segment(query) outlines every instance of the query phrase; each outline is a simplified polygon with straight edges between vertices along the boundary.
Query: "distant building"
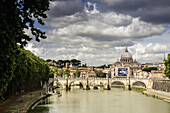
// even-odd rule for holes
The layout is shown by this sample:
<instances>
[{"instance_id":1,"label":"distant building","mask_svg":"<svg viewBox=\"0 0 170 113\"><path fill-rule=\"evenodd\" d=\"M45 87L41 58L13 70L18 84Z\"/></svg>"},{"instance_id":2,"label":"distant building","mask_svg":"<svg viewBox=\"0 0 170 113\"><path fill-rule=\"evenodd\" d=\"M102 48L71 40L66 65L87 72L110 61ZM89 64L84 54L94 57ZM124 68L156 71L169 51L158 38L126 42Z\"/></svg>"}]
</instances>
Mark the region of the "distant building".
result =
<instances>
[{"instance_id":1,"label":"distant building","mask_svg":"<svg viewBox=\"0 0 170 113\"><path fill-rule=\"evenodd\" d=\"M146 63L144 66L144 68L150 67L154 67L158 69L159 70L165 70L165 68L164 61L162 62L158 62L150 63Z\"/></svg>"},{"instance_id":2,"label":"distant building","mask_svg":"<svg viewBox=\"0 0 170 113\"><path fill-rule=\"evenodd\" d=\"M88 77L96 77L96 73L94 69L94 66L88 66Z\"/></svg>"},{"instance_id":3,"label":"distant building","mask_svg":"<svg viewBox=\"0 0 170 113\"><path fill-rule=\"evenodd\" d=\"M151 73L151 77L154 78L166 78L166 75L164 74L164 70L152 70Z\"/></svg>"},{"instance_id":4,"label":"distant building","mask_svg":"<svg viewBox=\"0 0 170 113\"><path fill-rule=\"evenodd\" d=\"M135 60L134 61L132 56L128 51L127 46L125 50L125 51L121 56L120 62L119 60L110 66L111 70L111 75L112 79L114 77L127 77L132 76L130 77L137 76L137 71L142 69L142 67L141 63L140 63Z\"/></svg>"},{"instance_id":5,"label":"distant building","mask_svg":"<svg viewBox=\"0 0 170 113\"><path fill-rule=\"evenodd\" d=\"M75 74L76 70L80 70L81 72L80 77L86 78L87 77L97 77L97 73L100 72L104 73L106 74L106 78L109 77L109 78L120 77L129 77L146 78L166 78L166 75L164 74L165 66L164 64L165 58L164 61L160 63L158 62L142 64L133 59L132 55L129 52L127 47L126 47L124 52L121 56L120 60L118 60L114 63L113 64L109 64L108 68L95 68L94 66L82 67L78 66L81 64L81 61L74 59L68 62L65 61L65 67L59 68L58 69L63 71L64 73L66 69L69 69L70 71L70 76L68 77L74 77L74 72ZM56 63L51 60L49 60L48 63L53 70L56 67L54 66L59 66ZM143 71L141 70L148 67L155 67L158 69L156 70L152 70L151 72ZM64 78L64 75L63 76Z\"/></svg>"},{"instance_id":6,"label":"distant building","mask_svg":"<svg viewBox=\"0 0 170 113\"><path fill-rule=\"evenodd\" d=\"M166 75L164 74L165 68L166 68L164 62L165 64L165 60L162 62L158 62L150 63L146 63L143 68L144 69L145 68L154 67L158 69L156 70L151 70L151 77L154 78L166 78Z\"/></svg>"}]
</instances>

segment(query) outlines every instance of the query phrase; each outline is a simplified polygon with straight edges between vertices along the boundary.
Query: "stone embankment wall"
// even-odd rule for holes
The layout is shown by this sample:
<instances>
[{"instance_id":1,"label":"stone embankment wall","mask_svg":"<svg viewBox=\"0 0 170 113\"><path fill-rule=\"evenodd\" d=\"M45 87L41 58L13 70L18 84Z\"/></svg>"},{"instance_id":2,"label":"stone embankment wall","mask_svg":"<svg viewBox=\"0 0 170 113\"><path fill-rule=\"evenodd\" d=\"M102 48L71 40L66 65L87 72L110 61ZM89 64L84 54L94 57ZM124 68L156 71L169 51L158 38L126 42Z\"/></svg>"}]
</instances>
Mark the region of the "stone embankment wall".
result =
<instances>
[{"instance_id":1,"label":"stone embankment wall","mask_svg":"<svg viewBox=\"0 0 170 113\"><path fill-rule=\"evenodd\" d=\"M170 92L170 80L157 80L153 82L153 84L152 89L157 90L168 92Z\"/></svg>"}]
</instances>

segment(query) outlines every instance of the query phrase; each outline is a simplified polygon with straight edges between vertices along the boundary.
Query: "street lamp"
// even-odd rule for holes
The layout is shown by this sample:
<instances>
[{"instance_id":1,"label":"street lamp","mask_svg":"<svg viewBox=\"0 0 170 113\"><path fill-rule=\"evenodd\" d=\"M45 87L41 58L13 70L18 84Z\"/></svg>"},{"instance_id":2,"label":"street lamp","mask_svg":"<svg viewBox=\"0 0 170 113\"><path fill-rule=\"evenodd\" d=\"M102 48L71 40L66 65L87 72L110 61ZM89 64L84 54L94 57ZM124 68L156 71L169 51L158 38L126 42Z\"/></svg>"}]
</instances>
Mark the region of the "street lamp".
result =
<instances>
[{"instance_id":1,"label":"street lamp","mask_svg":"<svg viewBox=\"0 0 170 113\"><path fill-rule=\"evenodd\" d=\"M129 81L128 90L131 90L130 79L130 75L129 77Z\"/></svg>"}]
</instances>

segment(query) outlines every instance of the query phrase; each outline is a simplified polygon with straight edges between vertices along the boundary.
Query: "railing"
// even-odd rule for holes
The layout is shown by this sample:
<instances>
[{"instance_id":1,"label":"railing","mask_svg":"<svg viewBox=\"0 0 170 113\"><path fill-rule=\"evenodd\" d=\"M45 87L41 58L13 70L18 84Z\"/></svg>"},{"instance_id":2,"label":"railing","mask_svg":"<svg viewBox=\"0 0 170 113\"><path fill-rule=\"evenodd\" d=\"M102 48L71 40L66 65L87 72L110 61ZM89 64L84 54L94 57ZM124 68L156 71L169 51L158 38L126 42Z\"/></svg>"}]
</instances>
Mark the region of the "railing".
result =
<instances>
[{"instance_id":1,"label":"railing","mask_svg":"<svg viewBox=\"0 0 170 113\"><path fill-rule=\"evenodd\" d=\"M81 77L71 78L67 77L69 78L58 77L55 79L60 80L67 80L65 79L72 80L88 80L86 79L88 78ZM115 77L113 78L109 78L109 80L129 80L129 78L119 78ZM108 80L108 78L96 78L98 77L94 78L90 77L90 78L87 79L89 80ZM149 78L136 78L132 77L134 78L130 78L130 80L149 80ZM160 79L159 78L159 80L160 80ZM162 79L161 78L161 80L162 80Z\"/></svg>"}]
</instances>

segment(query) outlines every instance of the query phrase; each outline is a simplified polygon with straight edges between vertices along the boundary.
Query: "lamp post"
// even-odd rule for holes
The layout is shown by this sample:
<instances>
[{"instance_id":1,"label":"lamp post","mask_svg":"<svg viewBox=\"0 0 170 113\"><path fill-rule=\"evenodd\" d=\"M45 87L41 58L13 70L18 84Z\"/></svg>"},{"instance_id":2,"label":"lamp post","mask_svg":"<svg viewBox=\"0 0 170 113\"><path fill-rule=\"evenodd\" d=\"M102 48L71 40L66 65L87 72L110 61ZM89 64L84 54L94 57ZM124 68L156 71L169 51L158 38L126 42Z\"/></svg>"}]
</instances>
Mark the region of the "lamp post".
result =
<instances>
[{"instance_id":1,"label":"lamp post","mask_svg":"<svg viewBox=\"0 0 170 113\"><path fill-rule=\"evenodd\" d=\"M68 79L67 74L65 74L66 80L66 90L68 90Z\"/></svg>"},{"instance_id":2,"label":"lamp post","mask_svg":"<svg viewBox=\"0 0 170 113\"><path fill-rule=\"evenodd\" d=\"M131 90L130 79L130 75L129 77L129 81L128 90Z\"/></svg>"},{"instance_id":3,"label":"lamp post","mask_svg":"<svg viewBox=\"0 0 170 113\"><path fill-rule=\"evenodd\" d=\"M107 75L108 82L107 86L107 90L111 90L109 83L109 79L108 72L106 73Z\"/></svg>"},{"instance_id":4,"label":"lamp post","mask_svg":"<svg viewBox=\"0 0 170 113\"><path fill-rule=\"evenodd\" d=\"M88 78L87 76L87 81L86 90L90 90Z\"/></svg>"}]
</instances>

